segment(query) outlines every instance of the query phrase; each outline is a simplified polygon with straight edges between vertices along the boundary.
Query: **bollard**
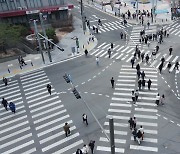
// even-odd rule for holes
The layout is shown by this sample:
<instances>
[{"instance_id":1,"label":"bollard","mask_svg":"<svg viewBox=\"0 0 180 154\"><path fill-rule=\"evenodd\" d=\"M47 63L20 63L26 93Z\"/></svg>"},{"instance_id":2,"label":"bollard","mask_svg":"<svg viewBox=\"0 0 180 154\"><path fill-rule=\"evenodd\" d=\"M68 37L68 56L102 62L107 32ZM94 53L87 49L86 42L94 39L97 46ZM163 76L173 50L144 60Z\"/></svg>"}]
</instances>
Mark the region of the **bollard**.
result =
<instances>
[{"instance_id":1,"label":"bollard","mask_svg":"<svg viewBox=\"0 0 180 154\"><path fill-rule=\"evenodd\" d=\"M20 64L20 69L22 69L22 66Z\"/></svg>"},{"instance_id":2,"label":"bollard","mask_svg":"<svg viewBox=\"0 0 180 154\"><path fill-rule=\"evenodd\" d=\"M8 71L10 74L10 69L8 67Z\"/></svg>"},{"instance_id":3,"label":"bollard","mask_svg":"<svg viewBox=\"0 0 180 154\"><path fill-rule=\"evenodd\" d=\"M33 63L31 61L31 66L33 66Z\"/></svg>"}]
</instances>

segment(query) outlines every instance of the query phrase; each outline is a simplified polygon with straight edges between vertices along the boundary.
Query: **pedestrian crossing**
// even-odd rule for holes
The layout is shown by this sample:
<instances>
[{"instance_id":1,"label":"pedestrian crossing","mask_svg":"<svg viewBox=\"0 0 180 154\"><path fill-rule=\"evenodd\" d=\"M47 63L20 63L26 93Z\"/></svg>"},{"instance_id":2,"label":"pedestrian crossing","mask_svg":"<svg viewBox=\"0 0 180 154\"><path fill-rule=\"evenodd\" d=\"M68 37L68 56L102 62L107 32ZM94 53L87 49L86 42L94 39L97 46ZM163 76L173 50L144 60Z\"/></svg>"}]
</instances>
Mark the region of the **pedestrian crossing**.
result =
<instances>
[{"instance_id":1,"label":"pedestrian crossing","mask_svg":"<svg viewBox=\"0 0 180 154\"><path fill-rule=\"evenodd\" d=\"M176 21L172 23L172 24L164 26L163 28L167 30L168 30L170 35L172 34L180 37L180 25L179 21Z\"/></svg>"},{"instance_id":2,"label":"pedestrian crossing","mask_svg":"<svg viewBox=\"0 0 180 154\"><path fill-rule=\"evenodd\" d=\"M126 153L130 150L146 152L158 152L158 141L157 137L158 133L158 122L157 124L158 116L156 115L158 111L155 104L155 99L158 92L158 84L157 86L158 79L157 70L154 68L141 68L142 72L144 70L147 77L145 79L146 81L150 79L152 80L152 84L151 91L149 91L146 84L144 89L139 91L139 95L138 100L135 105L132 102L131 95L131 91L137 89L136 69L132 69L130 65L122 65L119 75L116 82L115 91L113 94L112 100L110 104L110 107L108 111L108 115L106 120L104 123L104 127L107 133L109 133L109 127L108 116L112 116L114 120L114 126L115 140L116 150L115 148L116 153ZM130 117L136 117L137 121L137 129L142 125L144 129L145 134L144 135L144 139L140 145L135 141L131 133L132 133L129 127L128 121ZM97 147L97 151L102 151L106 154L106 153L110 152L110 147L107 139L103 137L100 137Z\"/></svg>"},{"instance_id":3,"label":"pedestrian crossing","mask_svg":"<svg viewBox=\"0 0 180 154\"><path fill-rule=\"evenodd\" d=\"M101 33L112 31L116 30L120 30L126 28L127 27L131 27L130 23L129 25L128 23L125 27L122 23L122 21L119 21L115 20L117 21L112 21L106 22L108 21L104 22L106 21L102 21L102 25L101 26L94 23L93 22L90 27L92 30L94 25L95 28L98 28L98 32Z\"/></svg>"},{"instance_id":4,"label":"pedestrian crossing","mask_svg":"<svg viewBox=\"0 0 180 154\"><path fill-rule=\"evenodd\" d=\"M141 53L145 53L146 56L148 54L150 57L149 64L145 63L147 62L142 62L142 60L137 58L136 62L144 65L145 66L149 65L152 67L158 68L161 62L161 58L163 57L165 58L165 62L164 65L163 70L166 70L167 68L168 63L171 62L172 66L170 69L170 73L171 72L174 70L175 64L178 61L180 61L179 58L179 56L169 55L170 54L159 53L156 55L156 59L154 60L152 56L152 52L149 50L142 49L141 52ZM111 59L122 60L130 63L131 60L135 52L135 48L130 46L120 45L122 46L114 44L113 50L112 48L111 51ZM95 50L88 54L101 58L107 58L109 57L108 53L108 49L111 48L111 44L106 42L104 42L98 46L97 47Z\"/></svg>"},{"instance_id":5,"label":"pedestrian crossing","mask_svg":"<svg viewBox=\"0 0 180 154\"><path fill-rule=\"evenodd\" d=\"M8 86L4 86L4 84L0 84L0 98L4 97L8 102L8 103L11 102L15 103L17 112L16 114L12 113L8 108L7 112L1 105L0 112L0 129L1 127L0 136L0 152L1 154L20 153L33 153L36 151L36 147L30 125L30 122L28 118L27 113L21 94L19 85L18 80L14 79L12 79L12 80L8 82Z\"/></svg>"},{"instance_id":6,"label":"pedestrian crossing","mask_svg":"<svg viewBox=\"0 0 180 154\"><path fill-rule=\"evenodd\" d=\"M23 154L50 153L58 154L62 153L66 154L73 153L79 148L83 147L83 141L80 137L80 135L73 123L68 113L56 92L52 86L52 94L50 95L47 90L46 86L51 83L44 71L40 69L20 76L20 80L16 80L8 81L9 85L5 88L4 84L0 84L0 96L5 98L9 102L11 101L15 103L16 107L16 112L15 114L8 111L1 107L0 110L0 126L1 130L0 133L0 153L2 154L19 153ZM66 138L64 132L63 127L66 122L70 125L71 135Z\"/></svg>"},{"instance_id":7,"label":"pedestrian crossing","mask_svg":"<svg viewBox=\"0 0 180 154\"><path fill-rule=\"evenodd\" d=\"M148 46L144 44L139 42L140 36L140 31L145 30L145 35L154 34L157 32L157 26L151 25L150 24L149 28L146 26L147 27L143 26L134 26L131 33L129 42L128 43L129 46L134 47L137 45L140 47L148 48L146 47Z\"/></svg>"},{"instance_id":8,"label":"pedestrian crossing","mask_svg":"<svg viewBox=\"0 0 180 154\"><path fill-rule=\"evenodd\" d=\"M52 94L50 95L47 90L46 85L51 83L48 78L46 74L43 70L39 70L23 75L20 77L23 88L25 92L25 95L30 112L30 115L32 119L37 136L39 144L40 144L42 148L42 152L53 153L72 153L76 150L79 145L82 146L83 141L79 137L80 134L76 131L76 127L73 125L73 121L70 118L69 114L67 114L67 111L56 93L54 88L52 88ZM65 123L66 121L71 127L70 129L72 134L68 137L65 137L63 127Z\"/></svg>"}]
</instances>

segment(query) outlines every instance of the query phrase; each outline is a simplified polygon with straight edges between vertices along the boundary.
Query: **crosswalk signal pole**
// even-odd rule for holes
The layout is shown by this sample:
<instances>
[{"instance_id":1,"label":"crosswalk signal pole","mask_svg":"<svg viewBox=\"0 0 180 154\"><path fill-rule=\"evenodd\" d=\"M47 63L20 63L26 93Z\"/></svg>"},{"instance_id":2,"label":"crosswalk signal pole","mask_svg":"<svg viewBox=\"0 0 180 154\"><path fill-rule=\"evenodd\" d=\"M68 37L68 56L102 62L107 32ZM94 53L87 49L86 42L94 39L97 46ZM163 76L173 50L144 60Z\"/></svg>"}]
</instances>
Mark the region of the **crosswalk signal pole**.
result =
<instances>
[{"instance_id":1,"label":"crosswalk signal pole","mask_svg":"<svg viewBox=\"0 0 180 154\"><path fill-rule=\"evenodd\" d=\"M46 32L44 25L43 18L42 16L44 15L41 13L39 13L39 16L40 20L43 33L44 37L47 38L46 40L45 38L45 42L48 54L49 60L51 63L52 61L52 59L49 47L48 41L47 40L48 38Z\"/></svg>"},{"instance_id":2,"label":"crosswalk signal pole","mask_svg":"<svg viewBox=\"0 0 180 154\"><path fill-rule=\"evenodd\" d=\"M81 0L81 10L82 22L83 30L85 33L86 29L86 26L84 12L83 1Z\"/></svg>"},{"instance_id":3,"label":"crosswalk signal pole","mask_svg":"<svg viewBox=\"0 0 180 154\"><path fill-rule=\"evenodd\" d=\"M137 5L136 12L136 19L138 22L138 11L139 13L138 8L138 0L136 0Z\"/></svg>"},{"instance_id":4,"label":"crosswalk signal pole","mask_svg":"<svg viewBox=\"0 0 180 154\"><path fill-rule=\"evenodd\" d=\"M42 58L44 65L45 63L45 61L42 49L40 38L38 34L37 23L36 25L36 20L33 20L35 32L36 37L37 37L39 48Z\"/></svg>"},{"instance_id":5,"label":"crosswalk signal pole","mask_svg":"<svg viewBox=\"0 0 180 154\"><path fill-rule=\"evenodd\" d=\"M109 116L109 122L110 136L110 142L111 150L111 154L115 154L115 147L114 134L114 121L112 116Z\"/></svg>"}]
</instances>

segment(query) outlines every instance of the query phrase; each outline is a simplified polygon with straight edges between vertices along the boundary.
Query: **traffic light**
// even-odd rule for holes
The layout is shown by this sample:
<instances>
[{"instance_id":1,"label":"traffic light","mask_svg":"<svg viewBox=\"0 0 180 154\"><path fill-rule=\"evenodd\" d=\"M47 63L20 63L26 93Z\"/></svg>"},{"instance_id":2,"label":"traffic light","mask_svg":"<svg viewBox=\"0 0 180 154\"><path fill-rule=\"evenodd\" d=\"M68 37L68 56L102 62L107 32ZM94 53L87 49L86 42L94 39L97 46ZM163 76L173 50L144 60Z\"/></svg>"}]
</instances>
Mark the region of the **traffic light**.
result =
<instances>
[{"instance_id":1,"label":"traffic light","mask_svg":"<svg viewBox=\"0 0 180 154\"><path fill-rule=\"evenodd\" d=\"M76 89L75 87L72 91L75 96L77 99L81 99L81 97L79 93Z\"/></svg>"},{"instance_id":2,"label":"traffic light","mask_svg":"<svg viewBox=\"0 0 180 154\"><path fill-rule=\"evenodd\" d=\"M70 79L68 75L66 73L63 77L67 83L70 83Z\"/></svg>"}]
</instances>

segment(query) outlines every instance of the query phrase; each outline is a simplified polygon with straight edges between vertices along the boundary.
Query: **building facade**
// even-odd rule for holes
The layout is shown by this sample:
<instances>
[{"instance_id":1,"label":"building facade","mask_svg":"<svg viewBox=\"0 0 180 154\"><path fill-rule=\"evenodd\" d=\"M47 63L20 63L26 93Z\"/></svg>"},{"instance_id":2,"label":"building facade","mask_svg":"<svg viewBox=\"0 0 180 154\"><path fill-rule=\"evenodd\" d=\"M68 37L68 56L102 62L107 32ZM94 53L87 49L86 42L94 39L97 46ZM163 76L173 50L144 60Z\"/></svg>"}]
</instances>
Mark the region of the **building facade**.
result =
<instances>
[{"instance_id":1,"label":"building facade","mask_svg":"<svg viewBox=\"0 0 180 154\"><path fill-rule=\"evenodd\" d=\"M43 13L43 16L47 21L48 22L59 20L66 20L68 17L68 10L73 8L73 5L67 4L65 1L67 0L0 0L0 22L13 23L11 24L22 23L27 24L30 20L34 19L38 19L40 17L38 17L40 12Z\"/></svg>"}]
</instances>

